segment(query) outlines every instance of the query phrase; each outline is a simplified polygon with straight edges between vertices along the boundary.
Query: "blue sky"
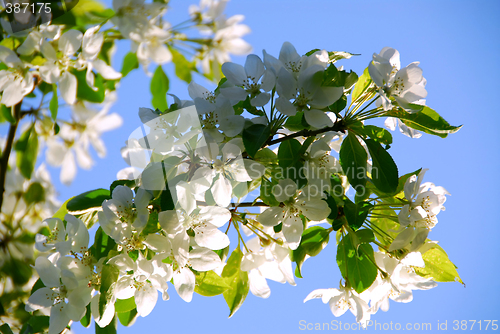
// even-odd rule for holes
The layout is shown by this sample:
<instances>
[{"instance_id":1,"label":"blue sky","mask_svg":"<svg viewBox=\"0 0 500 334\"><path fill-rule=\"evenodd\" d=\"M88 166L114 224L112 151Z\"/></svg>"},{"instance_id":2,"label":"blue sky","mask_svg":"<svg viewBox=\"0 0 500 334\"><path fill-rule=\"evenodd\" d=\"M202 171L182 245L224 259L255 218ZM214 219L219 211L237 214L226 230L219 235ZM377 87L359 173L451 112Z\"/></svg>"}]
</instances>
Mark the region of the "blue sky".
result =
<instances>
[{"instance_id":1,"label":"blue sky","mask_svg":"<svg viewBox=\"0 0 500 334\"><path fill-rule=\"evenodd\" d=\"M498 284L500 247L498 240L500 230L497 209L499 150L498 111L493 99L498 96L500 13L500 1L334 1L234 0L227 5L228 14L244 14L253 32L245 38L254 48L253 52L261 56L263 49L277 57L283 41L290 41L301 54L316 48L332 51L347 51L361 55L340 64L361 74L375 52L387 46L400 50L402 67L419 60L427 83L427 103L453 125L465 124L461 130L445 139L427 135L419 139L411 139L394 132L394 143L390 151L402 174L421 168L429 168L425 180L444 187L451 193L430 238L439 241L457 267L466 287L458 283L442 283L430 291L414 291L414 299L410 304L391 303L389 313L379 312L371 318L379 323L430 323L434 333L438 324L447 321L449 332L454 328L453 320L500 320L500 289ZM301 333L300 320L310 323L337 321L355 323L354 317L348 311L342 318L335 318L327 306L317 299L304 304L303 300L313 289L337 287L341 277L335 262L335 246L331 243L319 256L308 260L303 267L304 279L298 279L296 287L270 282L271 296L266 300L249 295L243 306L231 319L227 319L228 310L222 296L207 298L196 295L190 304L179 299L172 285L169 302L160 301L148 317L138 319L131 328L119 328L119 333L134 333L141 331L188 333L200 332L277 333ZM120 129L104 135L109 155L98 162L92 171L78 171L77 180L69 187L58 185L62 200L90 189L108 186L114 179L117 171L126 166L120 157L119 149L132 131L139 126L138 108L150 106L149 81L142 70L136 70L123 80L118 91L118 101L111 110L123 116L125 123ZM172 1L170 19L175 23L185 16L188 2ZM170 76L170 92L187 99L186 85ZM121 68L121 59L127 50L127 44L121 44L116 57L116 68ZM77 325L73 327L76 333L94 332ZM243 64L245 57L234 57L233 61ZM165 69L172 73L172 66L166 65ZM197 82L205 84L200 77Z\"/></svg>"}]
</instances>

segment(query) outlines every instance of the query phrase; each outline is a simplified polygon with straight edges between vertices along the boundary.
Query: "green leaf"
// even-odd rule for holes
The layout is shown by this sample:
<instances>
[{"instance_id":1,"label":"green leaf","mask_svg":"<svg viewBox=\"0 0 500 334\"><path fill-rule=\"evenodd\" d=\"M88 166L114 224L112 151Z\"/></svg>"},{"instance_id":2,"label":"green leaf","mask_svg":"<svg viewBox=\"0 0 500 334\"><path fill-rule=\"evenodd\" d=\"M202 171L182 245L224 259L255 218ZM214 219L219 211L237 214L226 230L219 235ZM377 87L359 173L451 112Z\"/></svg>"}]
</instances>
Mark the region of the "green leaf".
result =
<instances>
[{"instance_id":1,"label":"green leaf","mask_svg":"<svg viewBox=\"0 0 500 334\"><path fill-rule=\"evenodd\" d=\"M112 194L114 189L118 186L121 185L126 186L132 189L136 186L136 184L135 180L114 180L110 186L110 194Z\"/></svg>"},{"instance_id":2,"label":"green leaf","mask_svg":"<svg viewBox=\"0 0 500 334\"><path fill-rule=\"evenodd\" d=\"M28 321L29 325L31 325L34 334L35 333L39 333L43 332L49 328L49 316L32 316Z\"/></svg>"},{"instance_id":3,"label":"green leaf","mask_svg":"<svg viewBox=\"0 0 500 334\"><path fill-rule=\"evenodd\" d=\"M82 213L88 211L92 211L93 209L101 207L104 200L107 200L111 198L109 190L100 188L94 190L88 191L72 198L67 204L67 208L69 212L74 213Z\"/></svg>"},{"instance_id":4,"label":"green leaf","mask_svg":"<svg viewBox=\"0 0 500 334\"><path fill-rule=\"evenodd\" d=\"M9 108L6 106L2 104L1 105L1 110L0 108L1 113L1 117L6 120L10 123L12 124L16 123L16 121L13 116L11 112L11 108Z\"/></svg>"},{"instance_id":5,"label":"green leaf","mask_svg":"<svg viewBox=\"0 0 500 334\"><path fill-rule=\"evenodd\" d=\"M89 303L86 308L86 312L85 314L80 321L81 325L87 328L90 326L92 317L91 311L91 307L90 303Z\"/></svg>"},{"instance_id":6,"label":"green leaf","mask_svg":"<svg viewBox=\"0 0 500 334\"><path fill-rule=\"evenodd\" d=\"M350 227L354 230L356 230L360 228L364 222L370 210L374 207L371 203L363 202L353 203L347 196L344 200L344 213Z\"/></svg>"},{"instance_id":7,"label":"green leaf","mask_svg":"<svg viewBox=\"0 0 500 334\"><path fill-rule=\"evenodd\" d=\"M71 72L77 79L77 97L78 99L96 103L102 103L105 98L105 89L102 76L99 74L94 73L95 77L94 86L98 89L95 91L89 87L86 81L86 71L80 71L72 70Z\"/></svg>"},{"instance_id":8,"label":"green leaf","mask_svg":"<svg viewBox=\"0 0 500 334\"><path fill-rule=\"evenodd\" d=\"M266 142L270 136L270 129L268 125L258 124L254 124L249 127L244 129L242 135L243 143L246 151L249 156L253 158L255 155Z\"/></svg>"},{"instance_id":9,"label":"green leaf","mask_svg":"<svg viewBox=\"0 0 500 334\"><path fill-rule=\"evenodd\" d=\"M106 327L102 328L95 324L95 333L98 334L116 334L117 332L117 324L116 317L114 317L112 321Z\"/></svg>"},{"instance_id":10,"label":"green leaf","mask_svg":"<svg viewBox=\"0 0 500 334\"><path fill-rule=\"evenodd\" d=\"M372 139L377 142L381 144L389 145L392 144L392 136L390 132L385 129L376 126L370 125L364 125L362 129L363 133L364 134Z\"/></svg>"},{"instance_id":11,"label":"green leaf","mask_svg":"<svg viewBox=\"0 0 500 334\"><path fill-rule=\"evenodd\" d=\"M24 201L25 199L26 204L34 204L39 203L45 201L45 190L43 186L38 182L33 182L28 188L28 189L23 195Z\"/></svg>"},{"instance_id":12,"label":"green leaf","mask_svg":"<svg viewBox=\"0 0 500 334\"><path fill-rule=\"evenodd\" d=\"M225 292L230 286L226 282L226 280L222 278L213 271L206 272L201 272L196 275L196 281L195 292L203 296L209 297L221 294Z\"/></svg>"},{"instance_id":13,"label":"green leaf","mask_svg":"<svg viewBox=\"0 0 500 334\"><path fill-rule=\"evenodd\" d=\"M232 253L228 260L226 265L223 270L221 276L225 281L229 288L222 293L230 311L229 318L241 307L248 293L249 289L248 274L246 271L242 271L240 267L243 254L239 248L237 248Z\"/></svg>"},{"instance_id":14,"label":"green leaf","mask_svg":"<svg viewBox=\"0 0 500 334\"><path fill-rule=\"evenodd\" d=\"M352 240L358 238L348 234L342 238L338 245L336 260L342 275L346 281L356 292L360 293L366 290L375 280L377 276L377 269L375 265L373 249L369 244L363 243L358 245L354 245Z\"/></svg>"},{"instance_id":15,"label":"green leaf","mask_svg":"<svg viewBox=\"0 0 500 334\"><path fill-rule=\"evenodd\" d=\"M292 167L296 165L300 161L301 157L300 153L302 148L301 143L297 140L293 138L282 142L279 147L277 156L279 160L279 166L283 168Z\"/></svg>"},{"instance_id":16,"label":"green leaf","mask_svg":"<svg viewBox=\"0 0 500 334\"><path fill-rule=\"evenodd\" d=\"M438 282L452 282L456 281L462 284L464 284L459 275L456 269L457 267L449 260L448 256L444 250L438 245L433 246L433 247L422 254L423 259L425 264L425 268L414 267L416 273L421 276L427 278L432 278Z\"/></svg>"},{"instance_id":17,"label":"green leaf","mask_svg":"<svg viewBox=\"0 0 500 334\"><path fill-rule=\"evenodd\" d=\"M306 184L307 180L303 174L304 168L304 163L303 158L301 154L302 146L298 140L292 138L288 140L282 142L279 147L278 152L279 165L284 172L283 178L289 178L296 182L299 188Z\"/></svg>"},{"instance_id":18,"label":"green leaf","mask_svg":"<svg viewBox=\"0 0 500 334\"><path fill-rule=\"evenodd\" d=\"M137 53L129 52L124 56L121 72L123 77L124 77L133 70L139 68L139 63L136 54Z\"/></svg>"},{"instance_id":19,"label":"green leaf","mask_svg":"<svg viewBox=\"0 0 500 334\"><path fill-rule=\"evenodd\" d=\"M270 206L277 206L281 203L276 200L276 199L272 191L273 187L273 186L277 184L277 182L272 182L267 179L264 177L262 177L261 185L260 190L260 199L266 204Z\"/></svg>"},{"instance_id":20,"label":"green leaf","mask_svg":"<svg viewBox=\"0 0 500 334\"><path fill-rule=\"evenodd\" d=\"M257 161L266 166L270 166L270 165L275 163L279 160L278 159L277 155L270 149L266 147L260 150L255 154L254 159L256 161Z\"/></svg>"},{"instance_id":21,"label":"green leaf","mask_svg":"<svg viewBox=\"0 0 500 334\"><path fill-rule=\"evenodd\" d=\"M49 104L49 109L51 114L51 118L55 121L57 119L58 109L58 103L57 86L58 85L54 84L52 85L53 89L52 97Z\"/></svg>"},{"instance_id":22,"label":"green leaf","mask_svg":"<svg viewBox=\"0 0 500 334\"><path fill-rule=\"evenodd\" d=\"M332 105L328 106L328 109L333 112L338 114L339 113L343 110L344 110L347 104L347 99L346 95L342 95L341 98L334 103Z\"/></svg>"},{"instance_id":23,"label":"green leaf","mask_svg":"<svg viewBox=\"0 0 500 334\"><path fill-rule=\"evenodd\" d=\"M169 48L172 55L172 61L175 66L175 73L177 77L189 84L192 80L191 72L196 71L196 67L194 63L187 60L184 55L174 48Z\"/></svg>"},{"instance_id":24,"label":"green leaf","mask_svg":"<svg viewBox=\"0 0 500 334\"><path fill-rule=\"evenodd\" d=\"M114 249L116 245L115 241L111 238L103 231L101 227L99 227L96 232L94 240L94 244L90 248L90 250L95 259L98 260L108 255L110 251Z\"/></svg>"},{"instance_id":25,"label":"green leaf","mask_svg":"<svg viewBox=\"0 0 500 334\"><path fill-rule=\"evenodd\" d=\"M68 214L67 205L67 203L73 198L71 198L67 200L63 204L53 216L53 218L58 218L62 220L64 220L65 215Z\"/></svg>"},{"instance_id":26,"label":"green leaf","mask_svg":"<svg viewBox=\"0 0 500 334\"><path fill-rule=\"evenodd\" d=\"M0 332L3 334L14 334L10 327L7 323L4 323L4 324L0 326Z\"/></svg>"},{"instance_id":27,"label":"green leaf","mask_svg":"<svg viewBox=\"0 0 500 334\"><path fill-rule=\"evenodd\" d=\"M337 218L338 214L338 207L334 197L327 193L326 195L326 199L324 199L327 203L331 211L327 219L334 220Z\"/></svg>"},{"instance_id":28,"label":"green leaf","mask_svg":"<svg viewBox=\"0 0 500 334\"><path fill-rule=\"evenodd\" d=\"M114 305L115 306L115 310L117 313L121 313L130 311L136 308L136 305L134 297L131 297L127 299L117 299Z\"/></svg>"},{"instance_id":29,"label":"green leaf","mask_svg":"<svg viewBox=\"0 0 500 334\"><path fill-rule=\"evenodd\" d=\"M330 62L333 63L334 63L339 60L344 59L349 59L353 56L357 56L361 54L353 54L348 52L340 51L329 51L328 53Z\"/></svg>"},{"instance_id":30,"label":"green leaf","mask_svg":"<svg viewBox=\"0 0 500 334\"><path fill-rule=\"evenodd\" d=\"M398 170L394 161L388 152L378 143L372 139L366 139L365 142L369 150L373 164L371 172L372 181L379 190L385 193L394 193L398 187Z\"/></svg>"},{"instance_id":31,"label":"green leaf","mask_svg":"<svg viewBox=\"0 0 500 334\"><path fill-rule=\"evenodd\" d=\"M351 98L353 102L354 101L360 100L360 98L365 96L372 83L373 83L371 78L369 74L368 67L367 67L359 78L353 90L352 89L352 94Z\"/></svg>"},{"instance_id":32,"label":"green leaf","mask_svg":"<svg viewBox=\"0 0 500 334\"><path fill-rule=\"evenodd\" d=\"M339 152L340 162L343 170L353 188L357 190L358 187L364 188L366 184L367 158L367 153L355 135L349 132L348 136L343 141Z\"/></svg>"},{"instance_id":33,"label":"green leaf","mask_svg":"<svg viewBox=\"0 0 500 334\"><path fill-rule=\"evenodd\" d=\"M355 232L358 239L360 243L370 243L375 241L375 236L372 230L368 229L360 229Z\"/></svg>"},{"instance_id":34,"label":"green leaf","mask_svg":"<svg viewBox=\"0 0 500 334\"><path fill-rule=\"evenodd\" d=\"M169 80L167 76L164 72L160 64L155 71L151 80L150 88L152 95L152 105L154 109L158 109L164 111L168 109L168 104L166 99L166 95L169 89Z\"/></svg>"},{"instance_id":35,"label":"green leaf","mask_svg":"<svg viewBox=\"0 0 500 334\"><path fill-rule=\"evenodd\" d=\"M36 132L33 126L21 135L21 136L15 145L15 149L17 152L17 166L21 172L21 173L26 179L30 179L34 169L36 161L38 150L38 137Z\"/></svg>"},{"instance_id":36,"label":"green leaf","mask_svg":"<svg viewBox=\"0 0 500 334\"><path fill-rule=\"evenodd\" d=\"M387 116L395 117L401 119L403 123L412 128L429 134L436 135L442 138L446 138L448 134L457 132L463 126L452 126L434 110L426 106L424 106L421 110L415 113L409 113L403 110L391 110L387 112Z\"/></svg>"},{"instance_id":37,"label":"green leaf","mask_svg":"<svg viewBox=\"0 0 500 334\"><path fill-rule=\"evenodd\" d=\"M41 279L39 277L33 286L31 290L30 295L33 295L34 292L41 288L45 287L45 286Z\"/></svg>"},{"instance_id":38,"label":"green leaf","mask_svg":"<svg viewBox=\"0 0 500 334\"><path fill-rule=\"evenodd\" d=\"M11 260L6 261L1 269L2 273L9 273L10 277L12 277L13 281L20 286L26 284L31 278L33 274L33 270L29 263L13 258L9 259Z\"/></svg>"},{"instance_id":39,"label":"green leaf","mask_svg":"<svg viewBox=\"0 0 500 334\"><path fill-rule=\"evenodd\" d=\"M299 131L304 129L308 129L311 127L310 126L305 119L304 114L302 111L296 113L296 115L290 117L289 116L284 125L284 127L291 131Z\"/></svg>"},{"instance_id":40,"label":"green leaf","mask_svg":"<svg viewBox=\"0 0 500 334\"><path fill-rule=\"evenodd\" d=\"M314 226L305 230L302 234L301 240L299 245L296 249L292 251L292 255L293 261L297 262L297 266L295 275L300 278L302 278L301 272L302 266L307 256L313 257L317 255L325 248L328 243L329 239L329 231L322 227L318 226Z\"/></svg>"},{"instance_id":41,"label":"green leaf","mask_svg":"<svg viewBox=\"0 0 500 334\"><path fill-rule=\"evenodd\" d=\"M137 311L135 308L131 310L126 312L118 313L117 314L119 320L122 325L127 326L131 326L134 322L138 315Z\"/></svg>"},{"instance_id":42,"label":"green leaf","mask_svg":"<svg viewBox=\"0 0 500 334\"><path fill-rule=\"evenodd\" d=\"M118 280L119 272L119 268L112 264L104 264L102 268L101 275L100 297L99 300L99 314L104 314L105 305L107 304L108 300L108 291L111 285Z\"/></svg>"}]
</instances>

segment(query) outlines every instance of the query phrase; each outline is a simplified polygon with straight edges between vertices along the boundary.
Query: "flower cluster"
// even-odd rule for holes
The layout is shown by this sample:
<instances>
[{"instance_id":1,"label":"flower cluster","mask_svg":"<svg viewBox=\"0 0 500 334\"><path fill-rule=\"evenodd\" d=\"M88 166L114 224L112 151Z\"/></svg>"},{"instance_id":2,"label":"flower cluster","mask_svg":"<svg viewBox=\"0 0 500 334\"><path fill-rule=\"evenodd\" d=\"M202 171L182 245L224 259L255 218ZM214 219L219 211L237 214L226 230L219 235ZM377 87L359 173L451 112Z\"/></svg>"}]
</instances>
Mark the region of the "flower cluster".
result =
<instances>
[{"instance_id":1,"label":"flower cluster","mask_svg":"<svg viewBox=\"0 0 500 334\"><path fill-rule=\"evenodd\" d=\"M230 60L230 55L248 53L251 47L242 39L251 29L242 23L244 17L240 14L226 19L224 12L227 1L201 1L199 8L190 8L187 14L188 20L178 24L169 22L167 1L147 1L143 0L113 1L111 8L106 8L95 0L87 0L83 6L70 10L77 3L66 4L61 17L55 2L47 10L42 3L32 5L40 9L37 15L24 14L15 13L13 22L9 22L4 7L0 22L3 28L0 49L0 92L1 122L9 127L7 137L2 139L0 162L0 247L2 256L0 270L0 292L7 297L1 306L9 312L1 318L20 331L27 314L15 311L23 306L31 287L26 285L36 279L36 273L31 266L35 258L34 235L46 229L40 222L54 215L60 203L55 200L56 192L52 187L45 165L60 167L59 179L65 185L70 185L76 177L78 168L90 169L95 165L91 147L100 159L106 155L106 147L101 137L104 133L118 128L123 122L121 115L111 111L121 81L132 71L140 67L150 76L154 65L156 77L166 77L162 66L169 63L184 70L175 72L182 80L190 82L193 71L212 79L220 73L220 63ZM113 64L115 50L124 39L130 41L130 50L123 60L121 70ZM88 225L98 219L97 215L88 211L82 219ZM166 87L152 92L165 98ZM11 271L17 266L23 266L17 275Z\"/></svg>"},{"instance_id":2,"label":"flower cluster","mask_svg":"<svg viewBox=\"0 0 500 334\"><path fill-rule=\"evenodd\" d=\"M434 226L448 194L445 189L423 180L426 169L399 176L397 166L387 150L393 136L385 129L365 124L367 119L391 116L415 101L408 97L418 89L407 86L405 77L411 70L400 71L397 51L385 47L361 77L334 66L338 60L351 58L349 53L314 50L301 57L291 43L285 42L278 58L266 54L248 56L244 66L233 63L222 64L223 78L213 92L193 82L188 87L191 102L172 96L175 101L164 110L140 108L139 115L143 125L130 135L121 153L129 167L120 171L110 190L98 189L75 197L62 208L78 216L94 214L87 222L99 222L94 245L87 250L88 236L84 224L67 214L64 221L54 218L46 221L52 233L37 236L39 251L54 251L37 259L37 265L44 288L35 291L27 307L29 311L51 306L51 332L55 332L65 323L82 319L84 306L90 302L91 313L100 327L109 325L115 313L124 325L129 325L134 317L148 315L157 303L159 291L166 301L169 282L184 301L191 302L194 293L206 296L223 294L233 315L249 292L266 299L271 293L267 280L296 285L294 274L300 279L303 262L319 253L329 244L331 232L337 234L337 262L342 276L340 288L314 290L304 301L320 297L337 317L349 309L363 325L380 309L388 311L390 299L397 302L411 302L413 290L433 289L439 281L461 280L445 252L426 236ZM444 124L419 124L415 126L432 133ZM53 282L42 275L49 266L57 276ZM367 111L371 103L381 99L383 104ZM193 9L194 16L201 21L207 19ZM439 270L434 263L447 264L446 269ZM418 122L419 118L409 118L408 126ZM231 228L235 230L236 244L230 237ZM459 130L446 123L449 133ZM75 293L73 287L88 286ZM397 88L401 79L406 88ZM42 295L52 301L39 301Z\"/></svg>"}]
</instances>

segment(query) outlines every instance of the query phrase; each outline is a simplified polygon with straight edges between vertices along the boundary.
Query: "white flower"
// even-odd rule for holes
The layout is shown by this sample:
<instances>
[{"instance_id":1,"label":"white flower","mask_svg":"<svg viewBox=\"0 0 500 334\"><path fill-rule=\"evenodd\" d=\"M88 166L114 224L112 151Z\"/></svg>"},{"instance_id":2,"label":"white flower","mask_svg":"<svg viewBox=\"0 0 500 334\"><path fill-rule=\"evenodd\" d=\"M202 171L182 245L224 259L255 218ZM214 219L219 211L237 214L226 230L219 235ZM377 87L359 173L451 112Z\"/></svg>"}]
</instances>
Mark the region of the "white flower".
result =
<instances>
[{"instance_id":1,"label":"white flower","mask_svg":"<svg viewBox=\"0 0 500 334\"><path fill-rule=\"evenodd\" d=\"M373 58L368 67L370 75L372 79L379 89L380 97L380 101L385 111L393 108L390 97L393 97L400 106L409 112L414 112L416 109L409 104L415 104L424 105L427 92L425 89L426 81L422 75L422 71L418 66L418 62L411 63L406 67L400 70L399 51L388 47L384 47L379 54L373 54Z\"/></svg>"},{"instance_id":2,"label":"white flower","mask_svg":"<svg viewBox=\"0 0 500 334\"><path fill-rule=\"evenodd\" d=\"M172 210L161 212L158 217L159 222L163 229L170 234L185 233L190 229L194 234L194 240L199 246L214 250L223 249L229 245L229 237L218 229L227 223L232 216L228 209L214 206L212 207L203 207L199 210L194 211L189 215L182 210L174 211Z\"/></svg>"},{"instance_id":3,"label":"white flower","mask_svg":"<svg viewBox=\"0 0 500 334\"><path fill-rule=\"evenodd\" d=\"M323 195L321 190L309 185L299 191L295 182L290 179L279 180L279 184L273 187L273 193L277 201L282 202L284 206L272 207L267 209L259 215L257 219L262 225L271 227L283 223L282 231L287 243L291 249L296 249L300 242L303 229L303 223L300 214L313 221L319 221L325 219L330 213L330 209L325 201L321 199Z\"/></svg>"},{"instance_id":4,"label":"white flower","mask_svg":"<svg viewBox=\"0 0 500 334\"><path fill-rule=\"evenodd\" d=\"M100 137L104 132L112 130L118 127L122 124L122 119L118 114L114 113L108 115L107 113L114 100L114 94L110 94L106 99L103 109L99 112L89 108L81 101L73 106L73 123L62 123L58 137L48 137L47 144L46 158L48 163L53 166L61 166L60 181L67 185L71 184L76 175L77 170L76 163L82 168L89 169L93 166L93 161L88 151L89 146L92 145L96 151L99 157L104 157L106 153L104 144Z\"/></svg>"},{"instance_id":5,"label":"white flower","mask_svg":"<svg viewBox=\"0 0 500 334\"><path fill-rule=\"evenodd\" d=\"M242 55L249 53L252 48L242 37L250 32L250 28L246 25L239 23L244 20L244 15L234 15L227 20L223 14L215 20L213 27L214 36L212 42L209 46L204 46L200 56L202 68L205 73L218 73L217 66L231 60L229 54ZM202 28L202 33L206 32L207 28Z\"/></svg>"},{"instance_id":6,"label":"white flower","mask_svg":"<svg viewBox=\"0 0 500 334\"><path fill-rule=\"evenodd\" d=\"M167 283L171 278L171 273L164 272L157 265L157 260L148 260L144 258L141 252L139 252L139 257L135 262L126 254L121 254L114 257L108 262L117 266L121 273L127 273L118 279L114 286L112 301L114 304L114 299L126 299L134 297L137 308L138 315L145 317L151 312L156 304L158 297L157 289L162 292L163 300L169 300L167 292L168 287Z\"/></svg>"},{"instance_id":7,"label":"white flower","mask_svg":"<svg viewBox=\"0 0 500 334\"><path fill-rule=\"evenodd\" d=\"M276 108L283 114L289 116L294 116L298 110L304 110L304 115L307 122L311 125L317 128L321 128L334 125L332 121L326 113L320 110L332 104L342 96L343 92L343 87L331 87L321 86L323 79L324 68L320 65L315 64L300 72L297 80L293 74L283 67L278 72L277 90L279 97L276 101ZM290 102L293 98L294 102Z\"/></svg>"},{"instance_id":8,"label":"white flower","mask_svg":"<svg viewBox=\"0 0 500 334\"><path fill-rule=\"evenodd\" d=\"M390 246L389 251L403 248L412 243L412 250L416 249L424 243L428 233L437 223L437 214L441 211L445 209L443 205L446 200L446 195L450 195L443 187L437 186L430 182L422 183L424 175L427 169L423 169L418 176L413 175L405 181L404 191L405 197L409 202L409 204L404 205L398 215L398 219L401 226L400 232Z\"/></svg>"},{"instance_id":9,"label":"white flower","mask_svg":"<svg viewBox=\"0 0 500 334\"><path fill-rule=\"evenodd\" d=\"M139 188L135 197L133 191L129 188L125 186L119 185L113 191L111 199L104 201L102 205L103 211L98 213L99 222L105 233L115 240L119 244L131 249L135 249L132 228L139 232L146 226L149 215L148 205L151 195L142 188Z\"/></svg>"},{"instance_id":10,"label":"white flower","mask_svg":"<svg viewBox=\"0 0 500 334\"><path fill-rule=\"evenodd\" d=\"M340 289L331 288L327 289L318 289L313 291L305 298L304 302L317 298L321 298L324 304L329 303L329 305L333 315L337 317L341 316L349 309L356 318L356 322L363 324L364 327L369 319L370 321L370 314L367 302L358 294L352 289L341 286Z\"/></svg>"},{"instance_id":11,"label":"white flower","mask_svg":"<svg viewBox=\"0 0 500 334\"><path fill-rule=\"evenodd\" d=\"M23 98L33 90L34 86L34 72L29 70L16 54L15 52L5 47L0 45L0 61L4 63L8 66L8 69L0 70L0 92L3 92L0 102L8 107L18 104Z\"/></svg>"},{"instance_id":12,"label":"white flower","mask_svg":"<svg viewBox=\"0 0 500 334\"><path fill-rule=\"evenodd\" d=\"M249 94L251 98L250 102L252 106L264 106L269 101L270 97L269 91L274 88L276 80L276 75L270 70L266 70L262 61L257 55L248 55L244 67L238 64L232 63L230 62L223 64L221 69L228 81L237 87L221 88L221 93L228 98L233 98L241 101L246 99Z\"/></svg>"},{"instance_id":13,"label":"white flower","mask_svg":"<svg viewBox=\"0 0 500 334\"><path fill-rule=\"evenodd\" d=\"M71 29L62 34L58 41L58 49L60 52L58 55L52 45L47 41L43 40L40 48L42 53L47 60L39 69L41 75L43 80L50 84L59 83L59 89L64 100L69 104L73 104L76 102L77 84L77 80L75 76L69 72L71 68L77 68L80 66L74 58L74 54L81 48L83 36L81 32L75 29Z\"/></svg>"},{"instance_id":14,"label":"white flower","mask_svg":"<svg viewBox=\"0 0 500 334\"><path fill-rule=\"evenodd\" d=\"M55 334L59 333L67 326L70 321L79 321L84 316L86 309L86 305L90 302L92 289L84 284L70 289L65 285L61 284L61 279L64 279L63 272L48 259L44 257L38 257L35 263L35 268L45 286L37 290L31 295L26 304L26 311L31 312L40 309L50 308L49 334Z\"/></svg>"},{"instance_id":15,"label":"white flower","mask_svg":"<svg viewBox=\"0 0 500 334\"><path fill-rule=\"evenodd\" d=\"M101 26L97 25L88 29L83 36L82 43L82 51L79 55L77 62L78 70L87 69L86 76L86 81L89 87L95 91L99 90L94 85L95 77L92 71L94 69L102 75L106 80L116 80L121 78L122 74L116 71L102 60L97 58L101 50L104 40L104 34L98 31Z\"/></svg>"},{"instance_id":16,"label":"white flower","mask_svg":"<svg viewBox=\"0 0 500 334\"><path fill-rule=\"evenodd\" d=\"M266 280L269 279L282 283L288 282L292 287L296 285L293 274L289 248L285 246L281 246L273 242L268 247L261 247L260 239L256 236L245 243L249 251L245 253L241 263L241 270L248 271L250 291L256 296L263 298L268 298L271 292ZM268 232L275 238L279 238L281 234L275 234L272 228L267 228Z\"/></svg>"},{"instance_id":17,"label":"white flower","mask_svg":"<svg viewBox=\"0 0 500 334\"><path fill-rule=\"evenodd\" d=\"M59 218L49 218L44 221L48 226L50 230L49 237L38 233L35 238L35 246L38 251L45 252L54 249L59 252L62 256L67 255L70 251L76 253L84 253L88 250L89 234L85 224L79 219L69 214L64 216L67 222L66 227Z\"/></svg>"},{"instance_id":18,"label":"white flower","mask_svg":"<svg viewBox=\"0 0 500 334\"><path fill-rule=\"evenodd\" d=\"M437 286L436 282L429 278L424 278L416 274L412 266L423 267L424 263L420 252L415 252L407 254L404 259L400 261L381 252L375 252L374 256L377 264L387 275L386 277L379 275L376 280L369 289L371 293L371 312L376 313L380 307L385 313L389 308L389 299L399 302L407 303L413 300L412 290L426 290ZM424 252L430 247L432 247L433 243L428 243L425 245L431 245L427 249L421 248L420 251Z\"/></svg>"},{"instance_id":19,"label":"white flower","mask_svg":"<svg viewBox=\"0 0 500 334\"><path fill-rule=\"evenodd\" d=\"M256 161L248 159L243 159L241 154L243 146L242 138L235 138L223 145L222 152L222 158L219 158L219 152L218 145L212 143L209 145L201 147L197 149L203 160L211 165L211 167L202 167L197 169L192 179L191 183L195 189L202 189L197 191L197 193L203 192L209 188L217 205L223 207L227 207L231 201L233 188L231 181L244 182L259 178L264 173L265 167Z\"/></svg>"},{"instance_id":20,"label":"white flower","mask_svg":"<svg viewBox=\"0 0 500 334\"><path fill-rule=\"evenodd\" d=\"M60 37L64 26L60 25L51 25L50 22L38 26L33 29L29 34L23 43L18 47L17 52L22 55L31 55L36 51L40 51L41 43L46 39L58 40Z\"/></svg>"}]
</instances>

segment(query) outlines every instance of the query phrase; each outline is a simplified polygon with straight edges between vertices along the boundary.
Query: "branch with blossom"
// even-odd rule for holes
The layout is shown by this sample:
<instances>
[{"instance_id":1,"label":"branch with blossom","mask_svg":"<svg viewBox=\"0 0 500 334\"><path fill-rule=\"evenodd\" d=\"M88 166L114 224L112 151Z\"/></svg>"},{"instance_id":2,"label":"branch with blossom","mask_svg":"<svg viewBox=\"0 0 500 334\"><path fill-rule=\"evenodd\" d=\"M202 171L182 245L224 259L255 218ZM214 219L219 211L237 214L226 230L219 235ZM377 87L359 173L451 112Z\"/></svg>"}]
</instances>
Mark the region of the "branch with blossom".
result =
<instances>
[{"instance_id":1,"label":"branch with blossom","mask_svg":"<svg viewBox=\"0 0 500 334\"><path fill-rule=\"evenodd\" d=\"M339 286L313 290L303 301L320 298L337 318L349 310L363 327L379 309L387 311L391 301L407 303L413 299L413 290L425 290L436 287L438 282L461 281L455 267L443 249L428 237L449 194L444 188L424 181L425 168L401 176L389 151L393 138L388 130L367 123L371 118L390 117L397 120L404 134L414 137L417 131L444 137L461 129L451 125L425 104L425 80L416 62L401 70L398 51L388 47L374 55L362 76L335 66L338 60L351 58L353 54L315 49L300 57L291 43L285 42L278 58L263 52L263 58L251 54L243 65L225 62L221 69L224 76L213 92L192 81L188 89L192 100L186 101L173 96L173 102L164 109L140 108L139 115L143 125L130 135L121 154L130 166L118 172L118 179L107 188L86 192L66 202L55 217L45 220L46 234L37 234L37 249L49 252L37 258L35 267L40 277L25 308L35 316L49 317L48 333L58 333L73 321L88 325L93 316L98 328L116 331L116 319L128 327L137 316L147 316L155 306L160 292L163 300L169 300L168 288L171 284L183 301L190 302L194 293L206 296L224 295L231 316L241 307L248 293L266 299L271 293L267 279L295 285L305 261L319 254L330 242L330 233L336 234L336 259L342 278ZM93 245L88 246L88 227L99 223ZM233 228L235 241L229 237Z\"/></svg>"}]
</instances>

